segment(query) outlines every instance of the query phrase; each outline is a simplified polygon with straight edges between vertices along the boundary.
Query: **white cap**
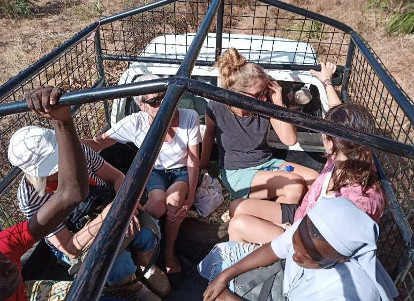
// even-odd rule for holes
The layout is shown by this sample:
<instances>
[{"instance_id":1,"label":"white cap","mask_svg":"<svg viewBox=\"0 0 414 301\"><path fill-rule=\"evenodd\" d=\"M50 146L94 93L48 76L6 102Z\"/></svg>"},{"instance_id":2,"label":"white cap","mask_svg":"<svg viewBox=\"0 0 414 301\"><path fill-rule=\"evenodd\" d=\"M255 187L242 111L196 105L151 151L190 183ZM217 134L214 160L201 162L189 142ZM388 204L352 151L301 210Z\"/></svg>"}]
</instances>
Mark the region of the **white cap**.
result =
<instances>
[{"instance_id":1,"label":"white cap","mask_svg":"<svg viewBox=\"0 0 414 301\"><path fill-rule=\"evenodd\" d=\"M26 126L15 132L11 138L8 150L8 158L12 165L19 167L23 171L28 174L37 177L46 177L58 172L58 147L54 131L53 130L35 126Z\"/></svg>"}]
</instances>

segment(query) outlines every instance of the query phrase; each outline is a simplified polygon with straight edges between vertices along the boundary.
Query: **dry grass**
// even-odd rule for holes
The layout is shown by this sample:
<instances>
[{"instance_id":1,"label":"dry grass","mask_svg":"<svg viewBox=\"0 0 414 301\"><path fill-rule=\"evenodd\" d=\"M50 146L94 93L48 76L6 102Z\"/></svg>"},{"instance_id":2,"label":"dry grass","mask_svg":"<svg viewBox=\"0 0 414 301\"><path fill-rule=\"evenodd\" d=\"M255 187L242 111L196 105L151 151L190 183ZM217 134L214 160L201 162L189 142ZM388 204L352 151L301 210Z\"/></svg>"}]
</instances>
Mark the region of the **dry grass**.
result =
<instances>
[{"instance_id":1,"label":"dry grass","mask_svg":"<svg viewBox=\"0 0 414 301\"><path fill-rule=\"evenodd\" d=\"M379 56L384 64L411 99L414 99L414 87L411 80L414 76L414 35L396 36L390 36L385 33L386 23L389 17L386 12L379 9L371 8L367 8L369 0L334 0L336 1L326 0L311 1L309 0L287 0L286 2L305 8L339 21L345 23L362 36Z\"/></svg>"},{"instance_id":2,"label":"dry grass","mask_svg":"<svg viewBox=\"0 0 414 301\"><path fill-rule=\"evenodd\" d=\"M87 0L51 1L41 0L36 2L37 10L31 19L14 20L10 19L0 19L0 59L2 63L0 67L0 85L46 54L86 26L105 15L131 8L152 1L138 0L119 0L111 1L101 0L101 15L95 5L95 0ZM338 0L334 1L326 0L313 1L307 0L287 0L292 4L303 7L345 23L361 34L369 43L380 57L393 76L412 99L414 99L414 87L410 84L414 75L414 35L390 37L385 34L385 24L389 16L379 9L367 9L368 0ZM250 6L252 1L242 1Z\"/></svg>"}]
</instances>

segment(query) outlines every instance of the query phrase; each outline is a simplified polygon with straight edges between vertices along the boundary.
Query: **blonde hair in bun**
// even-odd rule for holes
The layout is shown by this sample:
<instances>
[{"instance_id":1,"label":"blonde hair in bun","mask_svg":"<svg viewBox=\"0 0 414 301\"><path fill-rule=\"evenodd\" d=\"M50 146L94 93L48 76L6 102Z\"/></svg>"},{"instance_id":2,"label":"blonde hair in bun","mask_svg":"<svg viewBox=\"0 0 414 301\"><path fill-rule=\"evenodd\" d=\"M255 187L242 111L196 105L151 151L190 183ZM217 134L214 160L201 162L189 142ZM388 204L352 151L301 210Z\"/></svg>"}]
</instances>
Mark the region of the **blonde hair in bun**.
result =
<instances>
[{"instance_id":1,"label":"blonde hair in bun","mask_svg":"<svg viewBox=\"0 0 414 301\"><path fill-rule=\"evenodd\" d=\"M226 89L239 92L247 88L254 86L258 80L264 81L268 81L269 77L261 66L255 63L247 62L246 58L242 55L234 48L230 48L221 55L215 65L215 66L219 68L219 74L221 86Z\"/></svg>"}]
</instances>

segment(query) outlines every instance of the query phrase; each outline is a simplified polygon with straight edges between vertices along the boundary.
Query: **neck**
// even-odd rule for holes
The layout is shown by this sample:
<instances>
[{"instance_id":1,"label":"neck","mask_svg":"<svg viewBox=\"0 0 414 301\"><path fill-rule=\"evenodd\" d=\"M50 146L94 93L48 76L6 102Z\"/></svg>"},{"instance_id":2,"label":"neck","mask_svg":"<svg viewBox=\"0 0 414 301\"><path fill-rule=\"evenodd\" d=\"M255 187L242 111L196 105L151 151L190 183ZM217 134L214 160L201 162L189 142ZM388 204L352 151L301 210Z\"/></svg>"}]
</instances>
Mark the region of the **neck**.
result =
<instances>
[{"instance_id":1,"label":"neck","mask_svg":"<svg viewBox=\"0 0 414 301\"><path fill-rule=\"evenodd\" d=\"M245 117L254 115L249 111L245 110L235 107L229 107L232 112L236 115L240 117Z\"/></svg>"},{"instance_id":2,"label":"neck","mask_svg":"<svg viewBox=\"0 0 414 301\"><path fill-rule=\"evenodd\" d=\"M347 157L342 153L337 153L339 154L335 154L332 156L335 166L338 167L345 161L347 160ZM337 170L339 169L337 168L336 168Z\"/></svg>"}]
</instances>

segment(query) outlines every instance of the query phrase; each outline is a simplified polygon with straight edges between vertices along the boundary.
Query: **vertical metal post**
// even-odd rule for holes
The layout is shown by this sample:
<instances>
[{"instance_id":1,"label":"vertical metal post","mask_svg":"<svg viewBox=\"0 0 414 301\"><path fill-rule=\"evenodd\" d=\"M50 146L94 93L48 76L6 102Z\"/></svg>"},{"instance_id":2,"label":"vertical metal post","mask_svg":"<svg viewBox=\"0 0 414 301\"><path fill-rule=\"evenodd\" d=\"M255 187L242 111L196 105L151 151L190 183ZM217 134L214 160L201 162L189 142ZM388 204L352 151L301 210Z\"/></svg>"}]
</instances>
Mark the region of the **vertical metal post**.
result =
<instances>
[{"instance_id":1,"label":"vertical metal post","mask_svg":"<svg viewBox=\"0 0 414 301\"><path fill-rule=\"evenodd\" d=\"M215 61L217 61L222 52L222 37L223 29L224 9L224 4L225 0L222 0L220 3L218 10L217 16L216 33L216 44Z\"/></svg>"},{"instance_id":2,"label":"vertical metal post","mask_svg":"<svg viewBox=\"0 0 414 301\"><path fill-rule=\"evenodd\" d=\"M223 1L217 0L213 0L204 18L197 31L185 57L184 58L179 69L176 74L176 76L181 77L190 77L191 73L193 69L199 52L208 33L211 24L215 15L216 15L219 5Z\"/></svg>"},{"instance_id":3,"label":"vertical metal post","mask_svg":"<svg viewBox=\"0 0 414 301\"><path fill-rule=\"evenodd\" d=\"M352 62L355 50L355 45L352 39L350 39L346 63L344 68L342 84L341 93L341 98L342 98L344 102L348 102L349 100L348 88Z\"/></svg>"},{"instance_id":4,"label":"vertical metal post","mask_svg":"<svg viewBox=\"0 0 414 301\"><path fill-rule=\"evenodd\" d=\"M98 73L100 77L101 81L101 86L106 86L107 84L102 56L102 49L100 35L100 26L102 25L99 25L96 30L94 39L95 43L95 48L97 65ZM104 103L105 116L108 127L110 124L110 110L109 105L107 100L105 100Z\"/></svg>"}]
</instances>

